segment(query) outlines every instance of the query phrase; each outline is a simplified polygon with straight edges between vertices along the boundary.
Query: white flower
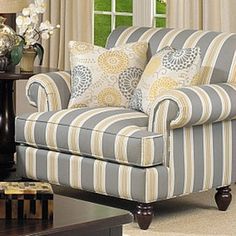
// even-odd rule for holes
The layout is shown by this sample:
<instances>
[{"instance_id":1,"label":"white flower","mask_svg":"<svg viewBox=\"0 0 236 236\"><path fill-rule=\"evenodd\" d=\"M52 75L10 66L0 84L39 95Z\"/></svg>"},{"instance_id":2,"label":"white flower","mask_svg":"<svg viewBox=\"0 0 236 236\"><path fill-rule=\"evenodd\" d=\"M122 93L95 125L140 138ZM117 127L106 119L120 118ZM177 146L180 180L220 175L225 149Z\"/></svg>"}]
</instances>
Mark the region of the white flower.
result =
<instances>
[{"instance_id":1,"label":"white flower","mask_svg":"<svg viewBox=\"0 0 236 236\"><path fill-rule=\"evenodd\" d=\"M30 10L30 15L37 14L36 9L36 5L33 3L31 3L28 7Z\"/></svg>"},{"instance_id":2,"label":"white flower","mask_svg":"<svg viewBox=\"0 0 236 236\"><path fill-rule=\"evenodd\" d=\"M35 2L36 6L40 6L46 8L45 0L35 0Z\"/></svg>"},{"instance_id":3,"label":"white flower","mask_svg":"<svg viewBox=\"0 0 236 236\"><path fill-rule=\"evenodd\" d=\"M31 35L32 35L33 38L34 32L34 28L31 26L30 25L27 29L27 30L26 34Z\"/></svg>"},{"instance_id":4,"label":"white flower","mask_svg":"<svg viewBox=\"0 0 236 236\"><path fill-rule=\"evenodd\" d=\"M60 25L54 26L48 21L43 22L39 24L41 14L45 13L46 9L46 5L45 0L34 0L28 7L23 9L21 15L17 17L16 22L17 25L19 29L19 34L23 37L25 41L26 47L29 47L33 45L42 38L43 39L49 39L53 32L56 28L60 28Z\"/></svg>"},{"instance_id":5,"label":"white flower","mask_svg":"<svg viewBox=\"0 0 236 236\"><path fill-rule=\"evenodd\" d=\"M25 31L24 38L27 46L28 45L32 45L36 43L36 39L34 37L34 29L31 27L29 27L26 32Z\"/></svg>"},{"instance_id":6,"label":"white flower","mask_svg":"<svg viewBox=\"0 0 236 236\"><path fill-rule=\"evenodd\" d=\"M30 16L31 20L33 24L38 24L39 20L39 16L36 14L34 14Z\"/></svg>"},{"instance_id":7,"label":"white flower","mask_svg":"<svg viewBox=\"0 0 236 236\"><path fill-rule=\"evenodd\" d=\"M36 12L41 14L45 13L45 8L43 7L37 7L36 10Z\"/></svg>"},{"instance_id":8,"label":"white flower","mask_svg":"<svg viewBox=\"0 0 236 236\"><path fill-rule=\"evenodd\" d=\"M28 17L22 16L18 16L20 17L17 17L16 23L17 23L19 30L19 34L23 36L24 35L28 35L29 38L29 34L33 36L34 30L31 25L32 22L30 18Z\"/></svg>"},{"instance_id":9,"label":"white flower","mask_svg":"<svg viewBox=\"0 0 236 236\"><path fill-rule=\"evenodd\" d=\"M16 22L17 26L22 26L23 24L23 16L19 16L16 18Z\"/></svg>"},{"instance_id":10,"label":"white flower","mask_svg":"<svg viewBox=\"0 0 236 236\"><path fill-rule=\"evenodd\" d=\"M39 31L45 30L49 30L52 26L50 22L50 21L47 20L41 23L39 29L41 30Z\"/></svg>"},{"instance_id":11,"label":"white flower","mask_svg":"<svg viewBox=\"0 0 236 236\"><path fill-rule=\"evenodd\" d=\"M30 17L25 17L24 22L25 25L30 25L31 23L32 22Z\"/></svg>"},{"instance_id":12,"label":"white flower","mask_svg":"<svg viewBox=\"0 0 236 236\"><path fill-rule=\"evenodd\" d=\"M24 33L26 32L27 28L27 25L26 27L22 26L23 27L19 28L19 35L24 35Z\"/></svg>"},{"instance_id":13,"label":"white flower","mask_svg":"<svg viewBox=\"0 0 236 236\"><path fill-rule=\"evenodd\" d=\"M31 8L24 8L22 12L23 16L29 16L31 12L30 9Z\"/></svg>"},{"instance_id":14,"label":"white flower","mask_svg":"<svg viewBox=\"0 0 236 236\"><path fill-rule=\"evenodd\" d=\"M49 39L50 36L49 33L45 32L44 31L41 35L42 39L46 40Z\"/></svg>"},{"instance_id":15,"label":"white flower","mask_svg":"<svg viewBox=\"0 0 236 236\"><path fill-rule=\"evenodd\" d=\"M16 23L19 27L23 26L27 26L31 24L31 20L30 17L26 16L18 16L16 20Z\"/></svg>"},{"instance_id":16,"label":"white flower","mask_svg":"<svg viewBox=\"0 0 236 236\"><path fill-rule=\"evenodd\" d=\"M36 10L37 13L41 14L45 13L46 9L46 7L45 0L35 0Z\"/></svg>"},{"instance_id":17,"label":"white flower","mask_svg":"<svg viewBox=\"0 0 236 236\"><path fill-rule=\"evenodd\" d=\"M45 0L35 0L35 4L38 5L44 5L45 4Z\"/></svg>"}]
</instances>

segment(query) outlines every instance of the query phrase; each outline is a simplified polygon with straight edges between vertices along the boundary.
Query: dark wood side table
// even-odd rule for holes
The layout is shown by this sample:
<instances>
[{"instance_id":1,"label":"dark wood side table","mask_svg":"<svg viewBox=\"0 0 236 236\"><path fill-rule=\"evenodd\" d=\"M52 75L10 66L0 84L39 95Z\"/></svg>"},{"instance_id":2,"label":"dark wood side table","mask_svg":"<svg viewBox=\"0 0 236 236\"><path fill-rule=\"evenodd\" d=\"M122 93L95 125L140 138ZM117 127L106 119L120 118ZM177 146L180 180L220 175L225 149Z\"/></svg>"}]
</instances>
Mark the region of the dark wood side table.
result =
<instances>
[{"instance_id":1,"label":"dark wood side table","mask_svg":"<svg viewBox=\"0 0 236 236\"><path fill-rule=\"evenodd\" d=\"M27 80L32 76L39 73L46 73L50 72L57 71L57 69L46 68L40 67L35 67L33 72L28 73L24 73L20 71L19 67L18 67L6 72L0 72L0 175L6 175L13 170L14 162L14 155L16 146L14 138L15 134L15 115L14 110L13 87L15 80Z\"/></svg>"}]
</instances>

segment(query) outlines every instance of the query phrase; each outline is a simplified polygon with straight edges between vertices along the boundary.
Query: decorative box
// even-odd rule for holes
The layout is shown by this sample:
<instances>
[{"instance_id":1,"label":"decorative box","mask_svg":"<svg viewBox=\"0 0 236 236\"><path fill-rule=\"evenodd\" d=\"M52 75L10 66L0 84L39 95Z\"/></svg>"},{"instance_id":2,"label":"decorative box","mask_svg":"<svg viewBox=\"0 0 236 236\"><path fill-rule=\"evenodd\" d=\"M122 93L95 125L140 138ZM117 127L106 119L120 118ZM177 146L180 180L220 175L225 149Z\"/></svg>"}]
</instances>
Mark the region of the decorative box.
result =
<instances>
[{"instance_id":1,"label":"decorative box","mask_svg":"<svg viewBox=\"0 0 236 236\"><path fill-rule=\"evenodd\" d=\"M53 192L50 184L46 183L34 182L0 182L0 219L17 219L21 220L26 219L41 219L45 220L45 219L49 220L53 218Z\"/></svg>"}]
</instances>

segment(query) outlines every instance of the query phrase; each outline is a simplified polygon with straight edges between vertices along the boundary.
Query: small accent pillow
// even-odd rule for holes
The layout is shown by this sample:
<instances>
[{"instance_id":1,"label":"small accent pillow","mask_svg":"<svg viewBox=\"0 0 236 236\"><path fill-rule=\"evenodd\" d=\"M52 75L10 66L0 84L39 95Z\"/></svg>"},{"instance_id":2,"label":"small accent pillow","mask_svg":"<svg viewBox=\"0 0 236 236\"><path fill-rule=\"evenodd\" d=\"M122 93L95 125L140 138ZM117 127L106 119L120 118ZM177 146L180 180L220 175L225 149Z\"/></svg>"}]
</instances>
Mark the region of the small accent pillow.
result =
<instances>
[{"instance_id":1,"label":"small accent pillow","mask_svg":"<svg viewBox=\"0 0 236 236\"><path fill-rule=\"evenodd\" d=\"M166 90L175 89L181 87L200 84L200 77L201 55L199 47L176 50L170 47L166 47L156 53L151 59L147 65L144 71L140 81L131 99L129 107L133 109L142 111L149 114L153 103L158 96L163 94Z\"/></svg>"},{"instance_id":2,"label":"small accent pillow","mask_svg":"<svg viewBox=\"0 0 236 236\"><path fill-rule=\"evenodd\" d=\"M108 50L104 48L81 42L71 41L69 44L70 52L71 74L71 96L68 108L91 107L104 107L109 106L128 107L132 95L134 90L137 86L147 62L147 55L148 43L142 42L131 43Z\"/></svg>"}]
</instances>

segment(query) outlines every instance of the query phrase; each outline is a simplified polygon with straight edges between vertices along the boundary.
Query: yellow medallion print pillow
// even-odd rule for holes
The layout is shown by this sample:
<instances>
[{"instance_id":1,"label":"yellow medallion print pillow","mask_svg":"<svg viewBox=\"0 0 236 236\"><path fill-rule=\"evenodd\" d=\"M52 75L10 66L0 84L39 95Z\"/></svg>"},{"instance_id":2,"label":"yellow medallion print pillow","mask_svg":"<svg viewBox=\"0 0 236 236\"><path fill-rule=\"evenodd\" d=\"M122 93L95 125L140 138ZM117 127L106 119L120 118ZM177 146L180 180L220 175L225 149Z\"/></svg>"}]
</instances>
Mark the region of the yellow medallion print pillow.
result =
<instances>
[{"instance_id":1,"label":"yellow medallion print pillow","mask_svg":"<svg viewBox=\"0 0 236 236\"><path fill-rule=\"evenodd\" d=\"M200 84L200 72L201 60L200 49L199 47L176 50L170 47L165 47L154 55L149 62L146 67L141 78L140 82L135 90L130 102L130 108L142 111L149 114L153 103L156 98L166 92L167 90L174 89L186 86Z\"/></svg>"},{"instance_id":2,"label":"yellow medallion print pillow","mask_svg":"<svg viewBox=\"0 0 236 236\"><path fill-rule=\"evenodd\" d=\"M109 50L104 48L87 43L75 41L69 42L71 70L71 96L69 104L69 108L86 107L102 107L107 106L128 107L128 105L134 90L137 86L147 62L147 54L148 44L144 42L139 42L127 44L120 47L116 47Z\"/></svg>"}]
</instances>

